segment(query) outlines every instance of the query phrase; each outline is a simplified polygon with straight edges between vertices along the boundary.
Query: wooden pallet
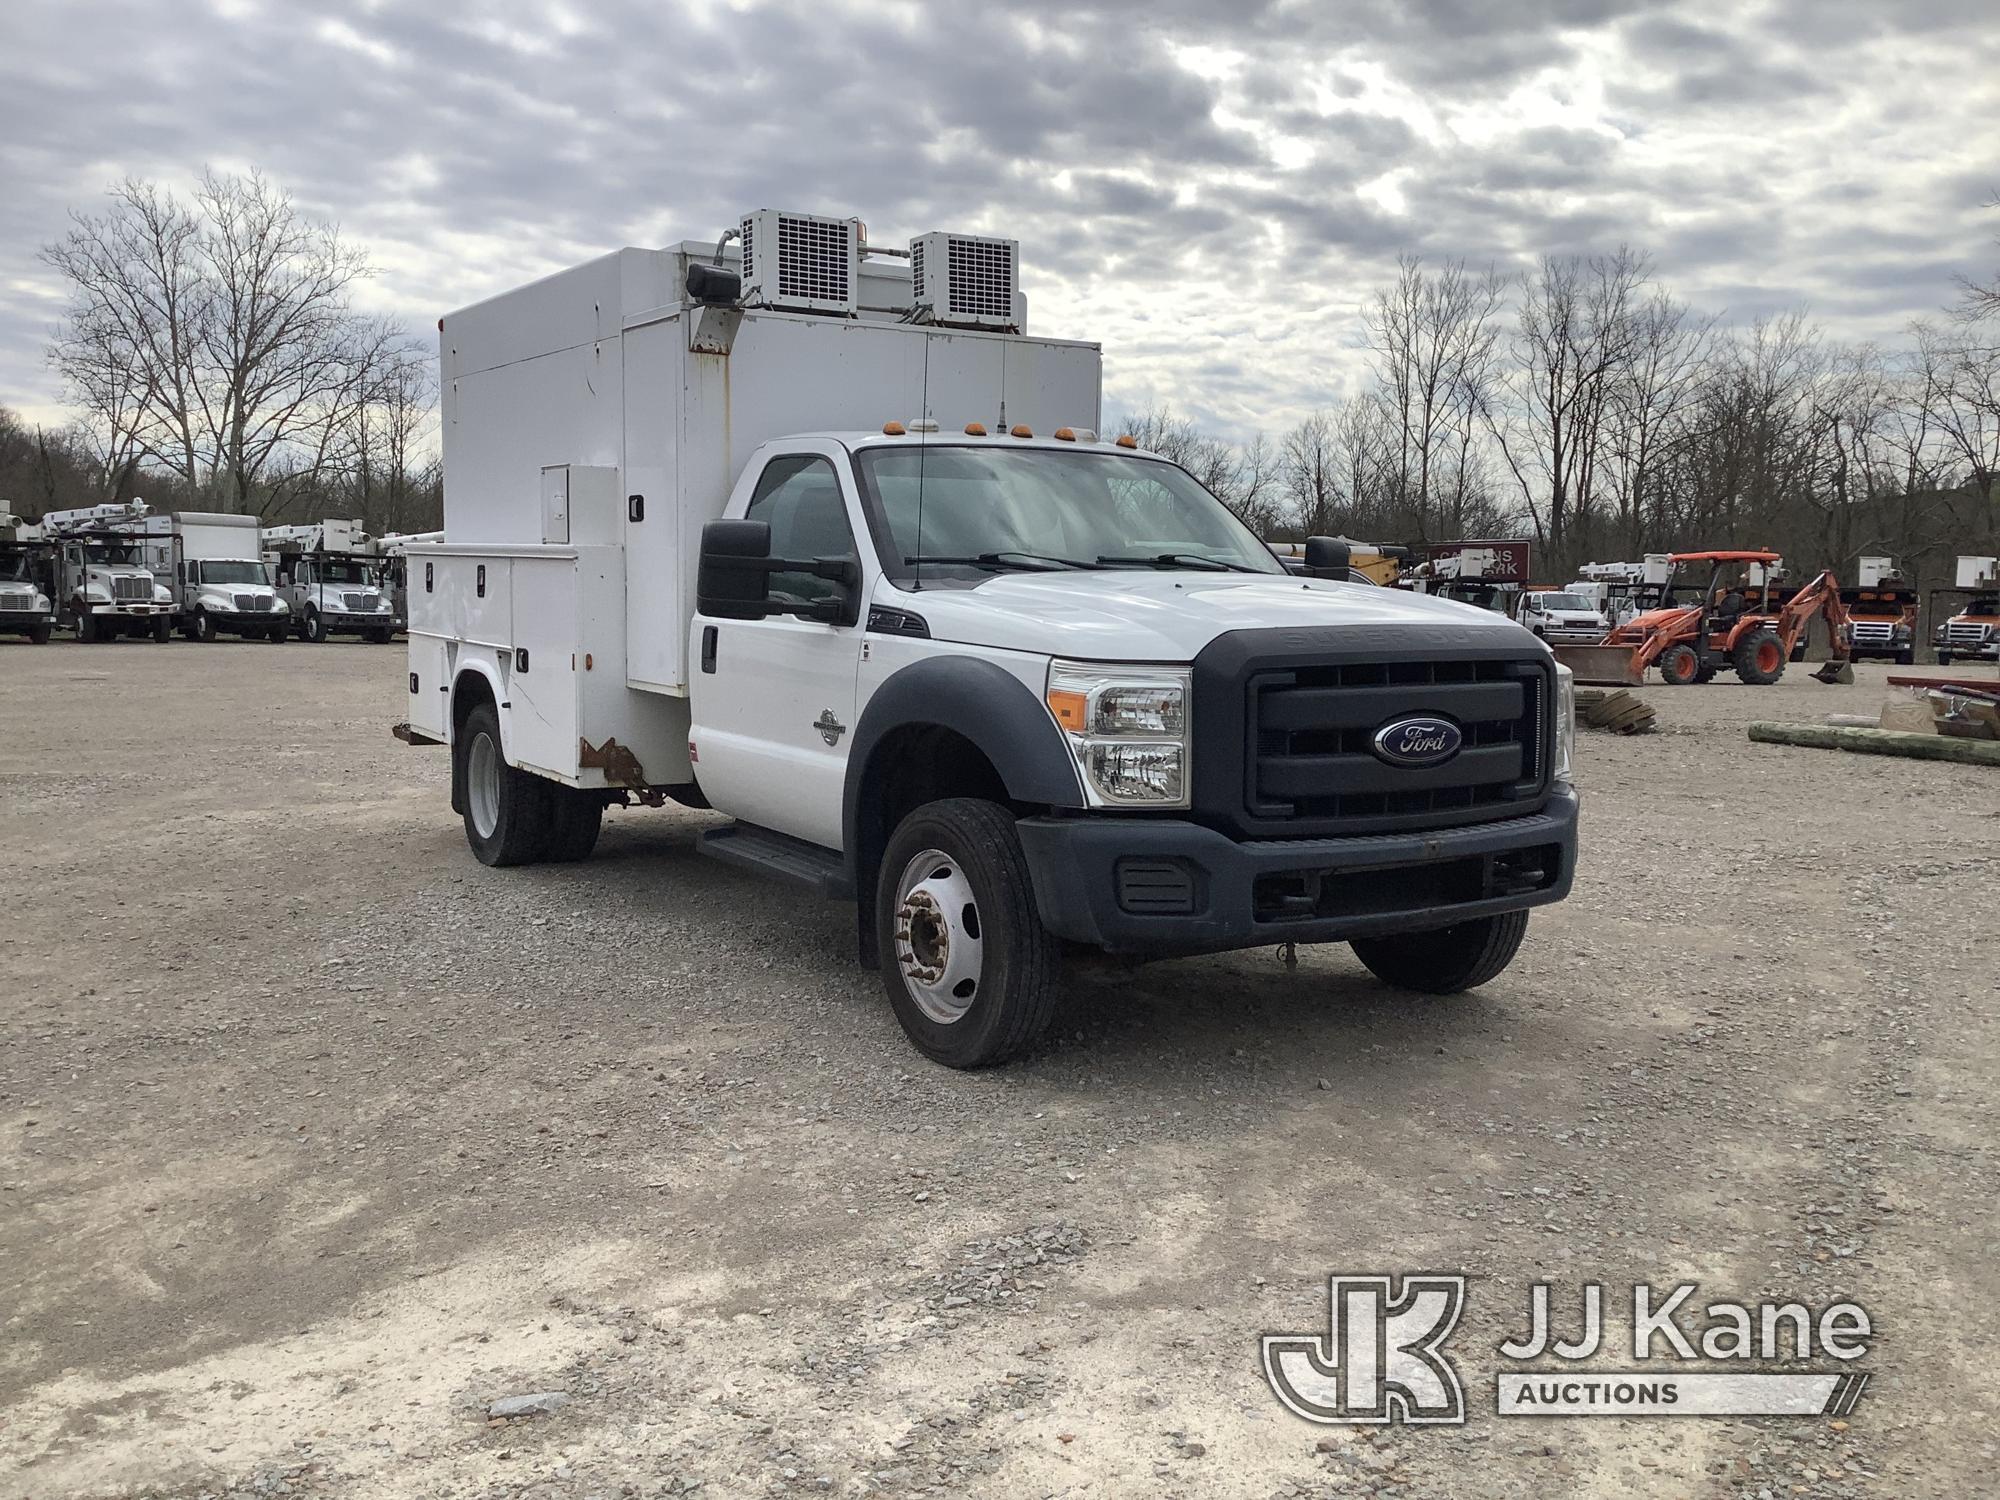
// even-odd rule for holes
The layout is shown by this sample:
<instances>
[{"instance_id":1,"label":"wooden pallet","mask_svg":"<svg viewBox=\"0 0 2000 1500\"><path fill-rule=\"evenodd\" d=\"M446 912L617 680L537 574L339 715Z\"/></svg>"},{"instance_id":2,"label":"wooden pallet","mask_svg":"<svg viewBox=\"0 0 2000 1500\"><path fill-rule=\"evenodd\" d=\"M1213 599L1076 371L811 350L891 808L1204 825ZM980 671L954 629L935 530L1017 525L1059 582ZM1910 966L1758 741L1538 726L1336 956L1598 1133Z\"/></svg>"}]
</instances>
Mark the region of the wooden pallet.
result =
<instances>
[{"instance_id":1,"label":"wooden pallet","mask_svg":"<svg viewBox=\"0 0 2000 1500\"><path fill-rule=\"evenodd\" d=\"M1655 727L1655 711L1645 700L1624 689L1579 688L1575 693L1579 725L1624 734L1651 732Z\"/></svg>"}]
</instances>

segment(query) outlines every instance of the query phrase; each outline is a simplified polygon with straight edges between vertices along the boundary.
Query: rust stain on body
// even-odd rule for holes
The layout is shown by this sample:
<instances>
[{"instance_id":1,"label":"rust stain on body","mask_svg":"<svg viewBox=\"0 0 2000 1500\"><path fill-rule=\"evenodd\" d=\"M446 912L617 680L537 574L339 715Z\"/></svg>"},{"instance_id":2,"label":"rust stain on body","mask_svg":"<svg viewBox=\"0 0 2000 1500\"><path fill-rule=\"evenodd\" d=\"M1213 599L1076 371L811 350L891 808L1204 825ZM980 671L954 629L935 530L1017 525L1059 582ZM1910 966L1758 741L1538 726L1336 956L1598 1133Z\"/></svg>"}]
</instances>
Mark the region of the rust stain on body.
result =
<instances>
[{"instance_id":1,"label":"rust stain on body","mask_svg":"<svg viewBox=\"0 0 2000 1500\"><path fill-rule=\"evenodd\" d=\"M599 746L594 746L586 739L579 739L579 768L600 770L610 784L643 789L648 784L643 769L635 754L627 747L619 744L614 737L609 737Z\"/></svg>"}]
</instances>

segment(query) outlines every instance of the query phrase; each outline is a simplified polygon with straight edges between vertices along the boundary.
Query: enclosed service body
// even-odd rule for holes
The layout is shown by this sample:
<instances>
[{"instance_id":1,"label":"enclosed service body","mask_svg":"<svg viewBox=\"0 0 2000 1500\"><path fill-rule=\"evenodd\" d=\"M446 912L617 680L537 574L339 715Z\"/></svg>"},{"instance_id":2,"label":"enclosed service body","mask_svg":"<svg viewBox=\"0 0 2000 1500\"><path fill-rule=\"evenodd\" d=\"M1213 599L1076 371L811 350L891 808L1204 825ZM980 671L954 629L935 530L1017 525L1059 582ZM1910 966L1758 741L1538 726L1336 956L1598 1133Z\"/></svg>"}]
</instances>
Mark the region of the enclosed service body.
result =
<instances>
[{"instance_id":1,"label":"enclosed service body","mask_svg":"<svg viewBox=\"0 0 2000 1500\"><path fill-rule=\"evenodd\" d=\"M1098 347L1026 334L1011 241L935 234L885 254L850 220L758 213L718 244L618 252L442 320L445 542L410 547L409 740L451 745L453 800L476 856L493 865L586 857L607 803L673 798L735 819L702 834L704 852L855 902L857 939L907 1034L926 1055L958 1067L997 1061L1031 1042L1056 1005L1061 941L1149 957L1291 942L1345 941L1390 984L1447 993L1491 980L1517 951L1529 910L1568 893L1576 847L1568 679L1543 643L1501 614L1286 567L1187 472L1125 439L1101 441Z\"/></svg>"},{"instance_id":2,"label":"enclosed service body","mask_svg":"<svg viewBox=\"0 0 2000 1500\"><path fill-rule=\"evenodd\" d=\"M391 570L378 543L354 520L334 518L314 523L270 528L266 534L266 554L274 569L278 591L287 604L296 634L308 642L321 643L336 634L354 634L374 643L386 643L403 622L385 575Z\"/></svg>"},{"instance_id":3,"label":"enclosed service body","mask_svg":"<svg viewBox=\"0 0 2000 1500\"><path fill-rule=\"evenodd\" d=\"M289 632L289 611L274 587L272 571L263 559L259 518L233 513L184 512L148 516L142 524L148 565L158 579L172 579L181 631L190 640L211 641L223 633L282 642Z\"/></svg>"},{"instance_id":4,"label":"enclosed service body","mask_svg":"<svg viewBox=\"0 0 2000 1500\"><path fill-rule=\"evenodd\" d=\"M56 603L61 621L75 628L81 642L108 640L123 635L147 635L158 642L168 640L176 607L172 591L147 565L148 536L143 527L150 508L141 500L47 513L40 521L43 534L55 544L57 579Z\"/></svg>"}]
</instances>

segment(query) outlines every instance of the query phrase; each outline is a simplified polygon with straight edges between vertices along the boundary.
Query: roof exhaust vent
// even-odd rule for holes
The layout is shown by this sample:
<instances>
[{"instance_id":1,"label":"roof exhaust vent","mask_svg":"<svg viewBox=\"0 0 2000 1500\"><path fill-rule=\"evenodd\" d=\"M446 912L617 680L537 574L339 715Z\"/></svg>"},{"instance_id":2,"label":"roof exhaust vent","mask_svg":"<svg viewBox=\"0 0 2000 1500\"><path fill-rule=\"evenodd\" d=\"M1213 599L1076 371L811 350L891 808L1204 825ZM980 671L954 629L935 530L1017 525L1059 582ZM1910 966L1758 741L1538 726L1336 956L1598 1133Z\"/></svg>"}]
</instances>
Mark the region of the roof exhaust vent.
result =
<instances>
[{"instance_id":1,"label":"roof exhaust vent","mask_svg":"<svg viewBox=\"0 0 2000 1500\"><path fill-rule=\"evenodd\" d=\"M857 313L858 266L860 259L860 226L858 221L761 209L741 220L742 297L748 306L853 316Z\"/></svg>"},{"instance_id":2,"label":"roof exhaust vent","mask_svg":"<svg viewBox=\"0 0 2000 1500\"><path fill-rule=\"evenodd\" d=\"M944 326L1020 330L1017 312L1018 241L995 237L935 232L917 237L910 242L914 301L930 310L930 320Z\"/></svg>"}]
</instances>

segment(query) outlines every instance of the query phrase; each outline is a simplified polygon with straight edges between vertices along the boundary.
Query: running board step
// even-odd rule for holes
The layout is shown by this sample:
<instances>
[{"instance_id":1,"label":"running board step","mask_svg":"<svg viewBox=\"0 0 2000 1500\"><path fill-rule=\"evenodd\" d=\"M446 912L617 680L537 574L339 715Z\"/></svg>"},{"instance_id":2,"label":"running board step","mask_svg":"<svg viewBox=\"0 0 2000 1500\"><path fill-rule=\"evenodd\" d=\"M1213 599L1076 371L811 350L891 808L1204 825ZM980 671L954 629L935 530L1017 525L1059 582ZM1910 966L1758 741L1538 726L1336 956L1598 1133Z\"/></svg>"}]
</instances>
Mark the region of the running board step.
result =
<instances>
[{"instance_id":1,"label":"running board step","mask_svg":"<svg viewBox=\"0 0 2000 1500\"><path fill-rule=\"evenodd\" d=\"M728 863L768 876L807 886L826 899L852 899L842 857L834 851L755 825L738 822L701 831L698 841L700 851Z\"/></svg>"}]
</instances>

